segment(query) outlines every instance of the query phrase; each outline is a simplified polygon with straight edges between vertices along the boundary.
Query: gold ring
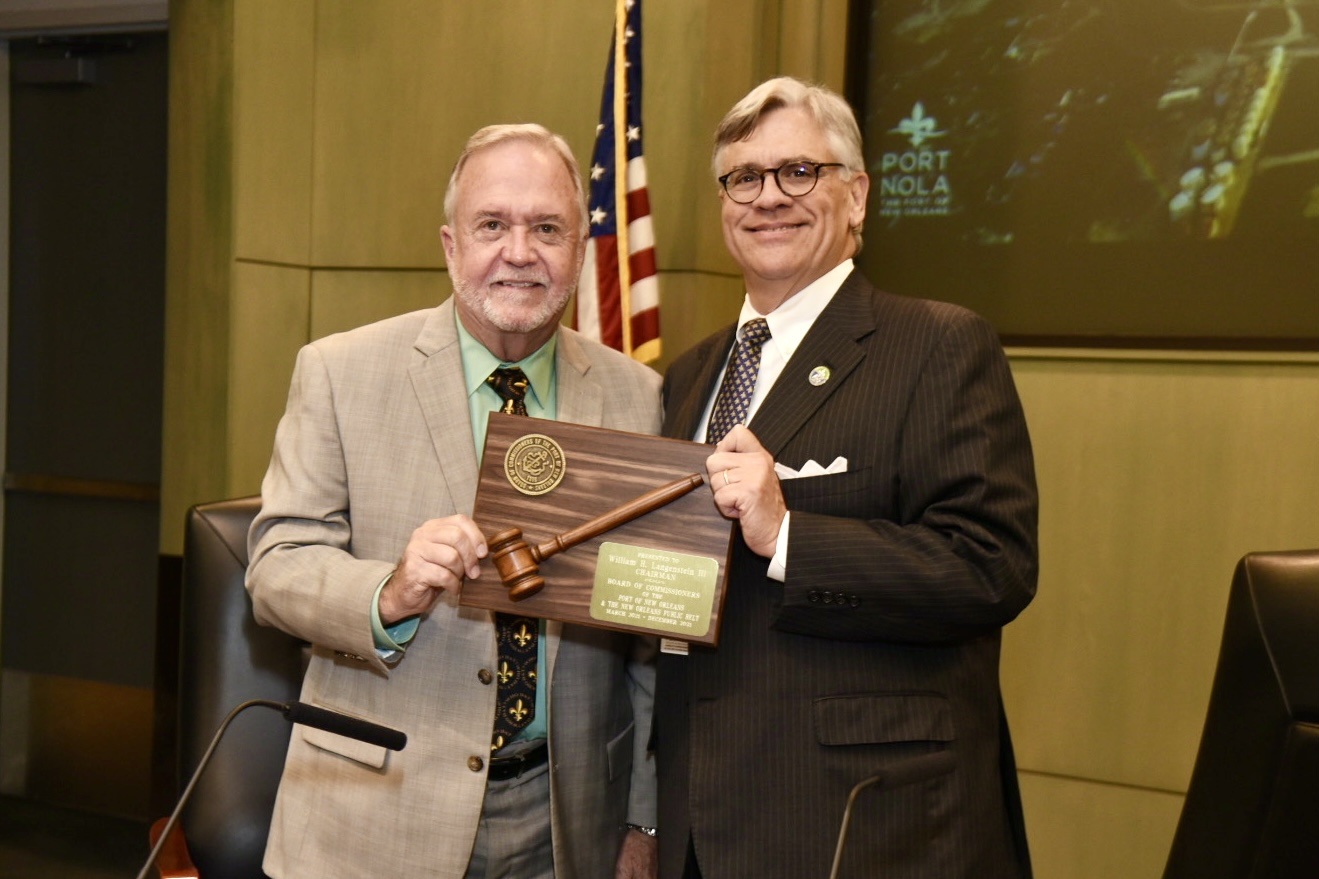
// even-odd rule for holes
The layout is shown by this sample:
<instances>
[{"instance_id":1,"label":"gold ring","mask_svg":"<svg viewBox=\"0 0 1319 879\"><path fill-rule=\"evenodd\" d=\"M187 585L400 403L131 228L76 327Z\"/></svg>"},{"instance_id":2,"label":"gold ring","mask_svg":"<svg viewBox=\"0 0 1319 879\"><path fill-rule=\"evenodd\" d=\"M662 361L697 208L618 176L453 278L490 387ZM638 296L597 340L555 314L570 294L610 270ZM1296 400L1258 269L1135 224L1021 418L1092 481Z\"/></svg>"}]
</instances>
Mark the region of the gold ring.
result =
<instances>
[{"instance_id":1,"label":"gold ring","mask_svg":"<svg viewBox=\"0 0 1319 879\"><path fill-rule=\"evenodd\" d=\"M726 486L732 485L731 484L728 474L728 469L722 471L723 476Z\"/></svg>"}]
</instances>

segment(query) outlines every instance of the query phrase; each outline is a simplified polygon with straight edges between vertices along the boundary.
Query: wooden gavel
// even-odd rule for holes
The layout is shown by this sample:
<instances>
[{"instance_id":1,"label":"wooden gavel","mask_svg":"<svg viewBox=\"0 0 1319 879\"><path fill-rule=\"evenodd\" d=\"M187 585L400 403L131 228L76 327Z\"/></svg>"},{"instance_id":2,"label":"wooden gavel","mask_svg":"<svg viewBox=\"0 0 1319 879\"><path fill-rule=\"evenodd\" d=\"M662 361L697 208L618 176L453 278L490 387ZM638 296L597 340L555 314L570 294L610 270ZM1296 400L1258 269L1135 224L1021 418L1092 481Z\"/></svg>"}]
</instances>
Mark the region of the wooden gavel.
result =
<instances>
[{"instance_id":1,"label":"wooden gavel","mask_svg":"<svg viewBox=\"0 0 1319 879\"><path fill-rule=\"evenodd\" d=\"M544 585L544 580L539 574L538 563L555 554L618 527L679 498L703 483L703 476L692 474L639 496L628 502L536 546L530 546L522 538L522 531L516 527L502 530L488 540L489 554L512 601L519 601L538 593Z\"/></svg>"}]
</instances>

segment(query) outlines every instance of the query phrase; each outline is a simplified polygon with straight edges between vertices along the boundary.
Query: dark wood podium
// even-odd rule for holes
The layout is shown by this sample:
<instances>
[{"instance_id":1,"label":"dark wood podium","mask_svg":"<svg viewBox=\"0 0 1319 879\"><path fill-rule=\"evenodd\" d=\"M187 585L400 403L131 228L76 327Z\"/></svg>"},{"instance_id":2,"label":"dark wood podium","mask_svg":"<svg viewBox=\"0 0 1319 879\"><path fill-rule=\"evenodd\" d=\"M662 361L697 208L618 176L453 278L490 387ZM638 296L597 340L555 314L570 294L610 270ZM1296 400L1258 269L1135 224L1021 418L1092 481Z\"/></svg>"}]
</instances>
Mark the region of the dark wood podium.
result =
<instances>
[{"instance_id":1,"label":"dark wood podium","mask_svg":"<svg viewBox=\"0 0 1319 879\"><path fill-rule=\"evenodd\" d=\"M704 478L709 445L532 418L494 413L490 417L473 518L489 540L505 530L517 528L526 547L547 549L545 558L535 561L533 574L545 585L516 601L492 558L483 563L481 577L465 585L459 601L464 605L713 645L717 643L732 524L718 512ZM693 485L664 505L563 549L555 541L662 487L691 479Z\"/></svg>"}]
</instances>

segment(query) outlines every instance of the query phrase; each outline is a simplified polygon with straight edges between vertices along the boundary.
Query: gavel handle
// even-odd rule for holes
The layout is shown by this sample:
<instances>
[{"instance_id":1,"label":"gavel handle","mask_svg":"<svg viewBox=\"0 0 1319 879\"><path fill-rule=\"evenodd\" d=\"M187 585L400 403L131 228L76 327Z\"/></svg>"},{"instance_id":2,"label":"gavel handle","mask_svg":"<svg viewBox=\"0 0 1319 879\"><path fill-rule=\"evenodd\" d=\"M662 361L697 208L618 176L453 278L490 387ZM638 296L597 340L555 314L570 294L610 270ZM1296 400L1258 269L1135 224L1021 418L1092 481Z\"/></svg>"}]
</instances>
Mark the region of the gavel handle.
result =
<instances>
[{"instance_id":1,"label":"gavel handle","mask_svg":"<svg viewBox=\"0 0 1319 879\"><path fill-rule=\"evenodd\" d=\"M701 485L705 481L700 474L691 474L639 496L622 505L536 546L533 551L537 561L541 561L557 553L611 530L670 503Z\"/></svg>"}]
</instances>

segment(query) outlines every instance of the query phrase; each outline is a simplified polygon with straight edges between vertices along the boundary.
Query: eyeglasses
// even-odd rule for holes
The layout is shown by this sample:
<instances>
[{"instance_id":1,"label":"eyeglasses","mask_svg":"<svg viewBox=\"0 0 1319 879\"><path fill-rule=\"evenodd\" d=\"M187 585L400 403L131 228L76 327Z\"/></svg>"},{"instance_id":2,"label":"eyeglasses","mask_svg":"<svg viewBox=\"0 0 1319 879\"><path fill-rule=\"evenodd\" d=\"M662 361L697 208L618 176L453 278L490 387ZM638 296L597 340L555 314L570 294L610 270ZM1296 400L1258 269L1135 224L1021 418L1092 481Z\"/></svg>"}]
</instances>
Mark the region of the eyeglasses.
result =
<instances>
[{"instance_id":1,"label":"eyeglasses","mask_svg":"<svg viewBox=\"0 0 1319 879\"><path fill-rule=\"evenodd\" d=\"M775 168L758 170L751 168L737 168L722 176L717 178L724 190L733 201L739 204L749 204L755 201L761 194L766 176L773 175L779 188L784 194L794 198L805 196L813 190L818 182L820 170L829 167L844 167L844 163L832 162L790 162Z\"/></svg>"}]
</instances>

